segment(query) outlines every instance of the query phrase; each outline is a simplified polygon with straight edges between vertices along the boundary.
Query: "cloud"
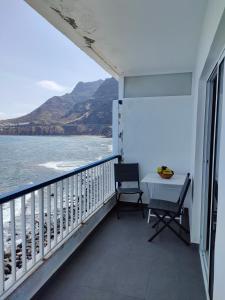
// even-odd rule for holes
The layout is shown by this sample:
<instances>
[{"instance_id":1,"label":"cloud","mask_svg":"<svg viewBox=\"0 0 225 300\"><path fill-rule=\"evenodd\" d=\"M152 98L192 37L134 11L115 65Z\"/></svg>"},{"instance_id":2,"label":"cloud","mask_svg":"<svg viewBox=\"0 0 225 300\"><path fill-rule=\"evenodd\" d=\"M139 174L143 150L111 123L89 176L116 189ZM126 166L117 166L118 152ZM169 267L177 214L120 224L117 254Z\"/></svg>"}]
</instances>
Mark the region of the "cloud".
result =
<instances>
[{"instance_id":1,"label":"cloud","mask_svg":"<svg viewBox=\"0 0 225 300\"><path fill-rule=\"evenodd\" d=\"M52 91L61 92L65 92L67 89L67 87L61 85L54 81L48 80L42 80L37 82L37 85L45 89L47 89Z\"/></svg>"}]
</instances>

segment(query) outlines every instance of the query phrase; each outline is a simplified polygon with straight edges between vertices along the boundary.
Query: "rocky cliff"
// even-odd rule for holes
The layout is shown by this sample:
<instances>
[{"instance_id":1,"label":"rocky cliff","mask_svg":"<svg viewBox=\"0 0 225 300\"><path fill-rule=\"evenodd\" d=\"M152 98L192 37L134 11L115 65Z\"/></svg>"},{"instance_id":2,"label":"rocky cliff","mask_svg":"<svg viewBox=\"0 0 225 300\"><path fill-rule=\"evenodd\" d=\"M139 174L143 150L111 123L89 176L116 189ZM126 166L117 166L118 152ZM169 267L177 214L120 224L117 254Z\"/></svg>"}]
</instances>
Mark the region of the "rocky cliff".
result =
<instances>
[{"instance_id":1,"label":"rocky cliff","mask_svg":"<svg viewBox=\"0 0 225 300\"><path fill-rule=\"evenodd\" d=\"M108 78L108 79L91 82L79 82L75 87L71 93L60 96L56 96L49 99L39 107L30 113L24 116L18 118L0 121L0 134L5 135L85 135L89 134L94 135L98 135L111 136L112 120L112 101L118 98L118 82L113 78Z\"/></svg>"}]
</instances>

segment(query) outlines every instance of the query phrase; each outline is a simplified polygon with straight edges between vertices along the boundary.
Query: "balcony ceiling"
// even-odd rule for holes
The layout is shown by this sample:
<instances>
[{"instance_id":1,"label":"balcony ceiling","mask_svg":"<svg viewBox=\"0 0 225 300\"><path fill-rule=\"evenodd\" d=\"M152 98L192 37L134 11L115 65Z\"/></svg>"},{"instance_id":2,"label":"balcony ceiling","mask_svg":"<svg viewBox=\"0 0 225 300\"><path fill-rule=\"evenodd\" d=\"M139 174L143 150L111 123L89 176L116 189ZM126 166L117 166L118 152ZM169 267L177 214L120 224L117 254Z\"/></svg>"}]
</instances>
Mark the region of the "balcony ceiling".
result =
<instances>
[{"instance_id":1,"label":"balcony ceiling","mask_svg":"<svg viewBox=\"0 0 225 300\"><path fill-rule=\"evenodd\" d=\"M114 0L27 0L27 2L41 14L51 23L73 41L74 43L95 60L114 76L123 76L162 73L185 72L189 72L193 70L195 63L197 53L197 49L207 2L207 0Z\"/></svg>"}]
</instances>

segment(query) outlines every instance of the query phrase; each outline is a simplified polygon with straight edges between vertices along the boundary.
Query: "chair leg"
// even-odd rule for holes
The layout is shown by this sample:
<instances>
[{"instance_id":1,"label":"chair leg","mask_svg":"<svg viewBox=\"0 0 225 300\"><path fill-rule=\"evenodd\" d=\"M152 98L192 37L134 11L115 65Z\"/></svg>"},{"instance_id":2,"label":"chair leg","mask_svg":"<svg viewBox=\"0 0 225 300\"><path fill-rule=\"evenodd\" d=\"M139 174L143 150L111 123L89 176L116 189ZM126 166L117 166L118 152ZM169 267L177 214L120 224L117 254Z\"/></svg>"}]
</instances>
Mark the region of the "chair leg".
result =
<instances>
[{"instance_id":1,"label":"chair leg","mask_svg":"<svg viewBox=\"0 0 225 300\"><path fill-rule=\"evenodd\" d=\"M180 219L179 222L175 219L173 219L173 223L174 221L179 227L179 228L183 229L186 233L190 233L190 231L183 226L180 222ZM171 218L173 217L169 214L169 215Z\"/></svg>"},{"instance_id":2,"label":"chair leg","mask_svg":"<svg viewBox=\"0 0 225 300\"><path fill-rule=\"evenodd\" d=\"M152 235L148 241L150 242L154 240L153 239L157 236L167 227L179 238L187 245L189 245L189 242L187 241L173 229L170 225L171 222L174 221L175 217L177 217L176 215L172 217L169 215L167 216L170 216L170 219L167 223L164 219L164 218L166 215L166 214L162 217L158 214L155 212L153 213L158 217L159 221L159 222L163 222L165 224L153 235Z\"/></svg>"},{"instance_id":3,"label":"chair leg","mask_svg":"<svg viewBox=\"0 0 225 300\"><path fill-rule=\"evenodd\" d=\"M169 225L166 226L180 239L187 245L189 245L189 242L184 239L180 234L175 231L177 230L175 230Z\"/></svg>"},{"instance_id":4,"label":"chair leg","mask_svg":"<svg viewBox=\"0 0 225 300\"><path fill-rule=\"evenodd\" d=\"M174 221L179 227L179 228L183 229L186 233L190 233L190 231L183 226L180 222L181 218L180 220L181 217L179 217L179 222L175 219L173 219L173 223ZM161 222L163 221L161 220L157 220L152 226L152 228L154 228ZM167 215L171 218L173 217L169 214ZM164 219L166 216L165 214L162 218Z\"/></svg>"},{"instance_id":5,"label":"chair leg","mask_svg":"<svg viewBox=\"0 0 225 300\"><path fill-rule=\"evenodd\" d=\"M139 209L142 210L142 215L144 219L145 217L145 211L143 205L142 198L142 194L144 193L141 193L140 192L139 197L136 204L138 211ZM116 211L117 219L120 219L120 206L119 208L120 203L120 199L121 193L116 192Z\"/></svg>"},{"instance_id":6,"label":"chair leg","mask_svg":"<svg viewBox=\"0 0 225 300\"><path fill-rule=\"evenodd\" d=\"M158 219L152 226L152 228L154 228L161 222L163 222L161 221L166 217L166 215L165 213L162 217L162 220L160 219L161 220Z\"/></svg>"},{"instance_id":7,"label":"chair leg","mask_svg":"<svg viewBox=\"0 0 225 300\"><path fill-rule=\"evenodd\" d=\"M166 227L166 225L165 225L159 229L155 234L150 237L148 241L150 242L154 240L153 239L163 231Z\"/></svg>"},{"instance_id":8,"label":"chair leg","mask_svg":"<svg viewBox=\"0 0 225 300\"><path fill-rule=\"evenodd\" d=\"M152 228L154 228L162 221L158 220L152 225Z\"/></svg>"},{"instance_id":9,"label":"chair leg","mask_svg":"<svg viewBox=\"0 0 225 300\"><path fill-rule=\"evenodd\" d=\"M179 227L179 228L183 229L186 233L190 233L191 232L187 229L181 224L179 224L181 223L176 221L178 220L174 220L174 221Z\"/></svg>"},{"instance_id":10,"label":"chair leg","mask_svg":"<svg viewBox=\"0 0 225 300\"><path fill-rule=\"evenodd\" d=\"M144 193L140 193L139 195L138 202L141 208L142 212L143 219L144 217L145 219L145 213L142 200L142 194Z\"/></svg>"}]
</instances>

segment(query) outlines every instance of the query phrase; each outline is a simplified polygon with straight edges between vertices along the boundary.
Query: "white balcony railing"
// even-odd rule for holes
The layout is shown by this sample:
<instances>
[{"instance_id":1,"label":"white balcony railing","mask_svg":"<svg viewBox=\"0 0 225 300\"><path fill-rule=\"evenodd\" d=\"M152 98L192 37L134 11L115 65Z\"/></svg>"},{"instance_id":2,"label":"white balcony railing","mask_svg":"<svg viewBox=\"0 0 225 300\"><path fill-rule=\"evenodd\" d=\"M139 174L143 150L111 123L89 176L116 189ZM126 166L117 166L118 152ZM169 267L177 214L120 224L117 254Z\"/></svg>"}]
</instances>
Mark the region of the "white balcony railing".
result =
<instances>
[{"instance_id":1,"label":"white balcony railing","mask_svg":"<svg viewBox=\"0 0 225 300\"><path fill-rule=\"evenodd\" d=\"M113 156L77 169L64 175L45 182L29 186L12 193L5 194L0 197L0 296L4 296L7 291L14 289L33 272L46 259L72 235L80 226L106 203L111 198L115 191L114 182L114 163L118 162L119 156Z\"/></svg>"}]
</instances>

